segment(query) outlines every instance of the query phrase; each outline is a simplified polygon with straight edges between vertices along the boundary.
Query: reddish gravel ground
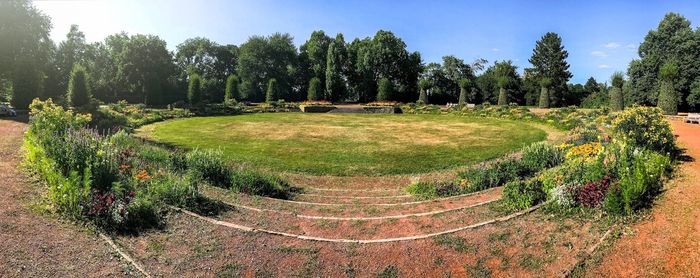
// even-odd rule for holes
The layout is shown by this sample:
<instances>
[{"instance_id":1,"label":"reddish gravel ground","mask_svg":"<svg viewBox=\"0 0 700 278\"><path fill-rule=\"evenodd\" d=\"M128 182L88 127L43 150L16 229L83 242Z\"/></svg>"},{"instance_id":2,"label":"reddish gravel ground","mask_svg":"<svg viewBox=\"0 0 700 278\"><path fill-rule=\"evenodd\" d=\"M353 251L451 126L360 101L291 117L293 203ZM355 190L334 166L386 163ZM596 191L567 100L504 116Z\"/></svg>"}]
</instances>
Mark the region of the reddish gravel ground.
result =
<instances>
[{"instance_id":1,"label":"reddish gravel ground","mask_svg":"<svg viewBox=\"0 0 700 278\"><path fill-rule=\"evenodd\" d=\"M700 277L700 125L694 124L688 124L673 120L671 124L681 147L686 149L686 155L691 158L689 162L684 162L680 167L678 177L668 184L667 190L654 207L650 220L639 223L631 228L635 233L619 240L604 257L601 265L590 270L588 274L593 277Z\"/></svg>"},{"instance_id":2,"label":"reddish gravel ground","mask_svg":"<svg viewBox=\"0 0 700 278\"><path fill-rule=\"evenodd\" d=\"M41 216L29 208L43 190L27 182L27 178L19 172L22 139L26 124L14 121L0 120L0 277L111 277L134 276L112 253L112 249L95 235L81 230L70 224L65 224L53 219Z\"/></svg>"}]
</instances>

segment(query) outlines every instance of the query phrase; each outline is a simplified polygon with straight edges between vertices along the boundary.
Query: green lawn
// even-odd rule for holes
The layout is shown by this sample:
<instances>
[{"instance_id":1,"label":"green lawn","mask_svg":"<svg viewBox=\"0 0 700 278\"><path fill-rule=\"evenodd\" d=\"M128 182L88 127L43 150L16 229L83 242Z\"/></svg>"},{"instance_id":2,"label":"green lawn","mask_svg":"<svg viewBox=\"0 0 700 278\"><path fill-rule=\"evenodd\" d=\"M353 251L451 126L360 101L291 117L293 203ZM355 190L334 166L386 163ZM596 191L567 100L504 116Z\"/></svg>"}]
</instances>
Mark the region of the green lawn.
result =
<instances>
[{"instance_id":1,"label":"green lawn","mask_svg":"<svg viewBox=\"0 0 700 278\"><path fill-rule=\"evenodd\" d=\"M319 175L379 175L421 173L467 165L496 157L536 141L546 140L546 133L542 130L521 122L494 119L461 117L449 115L384 115L338 114L268 113L234 116L189 118L166 121L143 127L138 133L154 140L188 148L219 148L233 161L250 163L254 166L279 171L287 171Z\"/></svg>"}]
</instances>

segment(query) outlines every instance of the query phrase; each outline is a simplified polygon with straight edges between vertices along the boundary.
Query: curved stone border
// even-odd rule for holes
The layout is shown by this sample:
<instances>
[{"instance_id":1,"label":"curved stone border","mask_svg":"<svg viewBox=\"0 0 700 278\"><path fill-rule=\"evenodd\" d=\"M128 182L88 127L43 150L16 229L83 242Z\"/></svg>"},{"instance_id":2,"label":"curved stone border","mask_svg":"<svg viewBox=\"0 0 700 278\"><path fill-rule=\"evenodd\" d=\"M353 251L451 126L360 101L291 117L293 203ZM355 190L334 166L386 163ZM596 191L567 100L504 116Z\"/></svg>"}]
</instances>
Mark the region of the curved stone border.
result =
<instances>
[{"instance_id":1,"label":"curved stone border","mask_svg":"<svg viewBox=\"0 0 700 278\"><path fill-rule=\"evenodd\" d=\"M400 203L363 203L358 205L369 206L393 206L412 205L425 203L436 202L452 199L471 196L481 194L498 189L499 187L496 187L488 189L470 193L459 195L447 197L425 200ZM330 206L342 206L355 205L355 203L325 203L309 202L289 200L267 197L263 196L262 198L272 200L283 202L305 205Z\"/></svg>"},{"instance_id":2,"label":"curved stone border","mask_svg":"<svg viewBox=\"0 0 700 278\"><path fill-rule=\"evenodd\" d=\"M399 189L353 189L333 188L327 188L309 187L305 187L306 189L320 191L327 191L348 192L384 192L399 191L403 191Z\"/></svg>"},{"instance_id":3,"label":"curved stone border","mask_svg":"<svg viewBox=\"0 0 700 278\"><path fill-rule=\"evenodd\" d=\"M365 220L375 220L398 219L402 218L426 216L440 214L465 209L472 208L488 204L500 200L501 197L465 206L449 209L409 214L384 216L368 217L341 217L323 216L301 215L290 212L270 209L264 209L226 202L219 200L221 202L227 205L257 212L267 212L285 214L300 218L318 220L333 220L342 221Z\"/></svg>"},{"instance_id":4,"label":"curved stone border","mask_svg":"<svg viewBox=\"0 0 700 278\"><path fill-rule=\"evenodd\" d=\"M140 272L140 273L149 278L152 277L149 273L148 274L142 266L141 266L132 258L125 252L120 249L113 241L111 238L102 233L99 233L100 237L106 242L125 260L129 263Z\"/></svg>"},{"instance_id":5,"label":"curved stone border","mask_svg":"<svg viewBox=\"0 0 700 278\"><path fill-rule=\"evenodd\" d=\"M495 223L506 221L511 219L531 212L539 208L545 204L540 204L524 210L505 216L482 222L466 226L440 232L428 234L413 236L391 238L363 240L338 238L334 239L293 234L263 229L259 229L219 220L204 216L195 213L181 208L171 207L175 209L189 215L214 224L249 232L258 232L294 238L305 240L325 242L344 243L373 244L371 243L383 243L414 240L424 239L476 228Z\"/></svg>"},{"instance_id":6,"label":"curved stone border","mask_svg":"<svg viewBox=\"0 0 700 278\"><path fill-rule=\"evenodd\" d=\"M317 194L305 193L301 193L297 195L299 195L317 197L331 198L340 199L395 199L402 198L415 197L412 195L408 194L404 195L386 196L356 196L334 195L327 195Z\"/></svg>"}]
</instances>

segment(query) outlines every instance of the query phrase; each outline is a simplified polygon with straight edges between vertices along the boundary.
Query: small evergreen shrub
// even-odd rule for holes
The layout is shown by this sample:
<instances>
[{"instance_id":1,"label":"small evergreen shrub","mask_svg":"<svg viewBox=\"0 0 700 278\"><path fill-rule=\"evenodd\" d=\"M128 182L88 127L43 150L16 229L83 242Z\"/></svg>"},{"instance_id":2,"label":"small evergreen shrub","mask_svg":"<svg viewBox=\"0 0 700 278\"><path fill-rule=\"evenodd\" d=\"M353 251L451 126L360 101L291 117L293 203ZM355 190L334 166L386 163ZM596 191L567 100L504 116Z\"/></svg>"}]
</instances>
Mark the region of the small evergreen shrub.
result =
<instances>
[{"instance_id":1,"label":"small evergreen shrub","mask_svg":"<svg viewBox=\"0 0 700 278\"><path fill-rule=\"evenodd\" d=\"M499 90L498 105L500 106L504 106L508 105L508 97L507 92L504 88L500 88Z\"/></svg>"}]
</instances>

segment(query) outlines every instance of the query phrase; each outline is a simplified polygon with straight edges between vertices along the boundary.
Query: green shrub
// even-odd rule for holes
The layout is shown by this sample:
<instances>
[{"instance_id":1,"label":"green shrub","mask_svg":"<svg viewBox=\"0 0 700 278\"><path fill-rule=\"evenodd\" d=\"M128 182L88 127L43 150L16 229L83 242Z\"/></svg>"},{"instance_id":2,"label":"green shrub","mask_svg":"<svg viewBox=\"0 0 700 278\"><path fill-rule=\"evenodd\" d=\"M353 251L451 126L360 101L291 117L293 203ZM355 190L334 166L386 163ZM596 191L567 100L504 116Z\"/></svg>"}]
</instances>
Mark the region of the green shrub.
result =
<instances>
[{"instance_id":1,"label":"green shrub","mask_svg":"<svg viewBox=\"0 0 700 278\"><path fill-rule=\"evenodd\" d=\"M151 179L148 185L147 193L150 199L159 201L169 205L188 208L193 206L200 197L198 190L197 183L193 181L192 177L188 176L183 177L178 175L171 174L167 174Z\"/></svg>"},{"instance_id":2,"label":"green shrub","mask_svg":"<svg viewBox=\"0 0 700 278\"><path fill-rule=\"evenodd\" d=\"M199 75L195 74L192 74L189 79L188 88L188 100L191 105L196 105L202 102L202 81Z\"/></svg>"},{"instance_id":3,"label":"green shrub","mask_svg":"<svg viewBox=\"0 0 700 278\"><path fill-rule=\"evenodd\" d=\"M542 189L542 185L538 180L523 181L517 180L519 181L513 181L506 183L503 192L503 198L506 206L512 209L524 209L535 205L546 199L546 195Z\"/></svg>"},{"instance_id":4,"label":"green shrub","mask_svg":"<svg viewBox=\"0 0 700 278\"><path fill-rule=\"evenodd\" d=\"M539 98L539 108L549 108L550 106L550 96L549 87L550 87L552 83L551 79L547 78L542 78L544 79L540 80L540 84L541 90Z\"/></svg>"},{"instance_id":5,"label":"green shrub","mask_svg":"<svg viewBox=\"0 0 700 278\"><path fill-rule=\"evenodd\" d=\"M508 97L506 89L502 88L499 89L498 105L500 106L504 106L508 105Z\"/></svg>"},{"instance_id":6,"label":"green shrub","mask_svg":"<svg viewBox=\"0 0 700 278\"><path fill-rule=\"evenodd\" d=\"M605 206L608 211L615 213L624 213L629 214L641 208L649 207L652 203L654 198L662 190L662 183L661 179L671 171L671 162L668 157L648 150L633 149L632 147L626 147L619 158L619 165L618 169L619 181L617 185L613 186L606 197Z\"/></svg>"},{"instance_id":7,"label":"green shrub","mask_svg":"<svg viewBox=\"0 0 700 278\"><path fill-rule=\"evenodd\" d=\"M195 179L201 179L208 182L213 185L225 188L229 188L231 185L231 176L232 172L224 160L223 152L219 150L202 150L196 149L187 153L186 158L187 169L190 175Z\"/></svg>"},{"instance_id":8,"label":"green shrub","mask_svg":"<svg viewBox=\"0 0 700 278\"><path fill-rule=\"evenodd\" d=\"M317 101L321 100L323 94L323 90L322 86L321 81L319 78L315 77L310 80L307 98L308 101Z\"/></svg>"},{"instance_id":9,"label":"green shrub","mask_svg":"<svg viewBox=\"0 0 700 278\"><path fill-rule=\"evenodd\" d=\"M527 171L528 176L547 168L551 168L560 164L564 161L564 155L559 148L543 142L538 142L530 145L522 149L522 157L521 162L523 166Z\"/></svg>"},{"instance_id":10,"label":"green shrub","mask_svg":"<svg viewBox=\"0 0 700 278\"><path fill-rule=\"evenodd\" d=\"M81 107L86 105L90 103L91 97L89 90L87 76L85 68L80 65L74 65L70 75L70 78L68 86L67 99L69 104L74 107Z\"/></svg>"},{"instance_id":11,"label":"green shrub","mask_svg":"<svg viewBox=\"0 0 700 278\"><path fill-rule=\"evenodd\" d=\"M675 62L670 62L661 66L659 73L660 86L659 90L659 94L657 102L657 106L667 115L677 115L678 111L678 99L679 101L678 93L675 87L674 83L679 73L679 69Z\"/></svg>"},{"instance_id":12,"label":"green shrub","mask_svg":"<svg viewBox=\"0 0 700 278\"><path fill-rule=\"evenodd\" d=\"M268 82L266 94L266 101L267 103L271 103L278 100L280 98L280 94L276 79L272 77Z\"/></svg>"},{"instance_id":13,"label":"green shrub","mask_svg":"<svg viewBox=\"0 0 700 278\"><path fill-rule=\"evenodd\" d=\"M224 97L224 101L227 103L239 98L240 93L239 92L239 81L237 76L235 75L231 75L227 77L225 91Z\"/></svg>"},{"instance_id":14,"label":"green shrub","mask_svg":"<svg viewBox=\"0 0 700 278\"><path fill-rule=\"evenodd\" d=\"M612 111L620 111L624 110L624 96L623 96L621 88L614 87L610 89L609 94L610 102L609 100L611 112Z\"/></svg>"},{"instance_id":15,"label":"green shrub","mask_svg":"<svg viewBox=\"0 0 700 278\"><path fill-rule=\"evenodd\" d=\"M635 146L663 153L675 153L677 149L675 143L675 138L671 130L670 125L665 119L660 109L656 108L635 106L613 116L611 123L612 130L614 138L619 138Z\"/></svg>"},{"instance_id":16,"label":"green shrub","mask_svg":"<svg viewBox=\"0 0 700 278\"><path fill-rule=\"evenodd\" d=\"M288 198L291 188L287 181L284 180L277 176L257 172L248 170L239 171L233 172L230 179L231 189L235 191L253 195L258 195L276 198Z\"/></svg>"},{"instance_id":17,"label":"green shrub","mask_svg":"<svg viewBox=\"0 0 700 278\"><path fill-rule=\"evenodd\" d=\"M378 93L376 99L378 101L388 101L392 100L394 92L393 84L390 80L386 78L383 78L379 81L378 86Z\"/></svg>"}]
</instances>

